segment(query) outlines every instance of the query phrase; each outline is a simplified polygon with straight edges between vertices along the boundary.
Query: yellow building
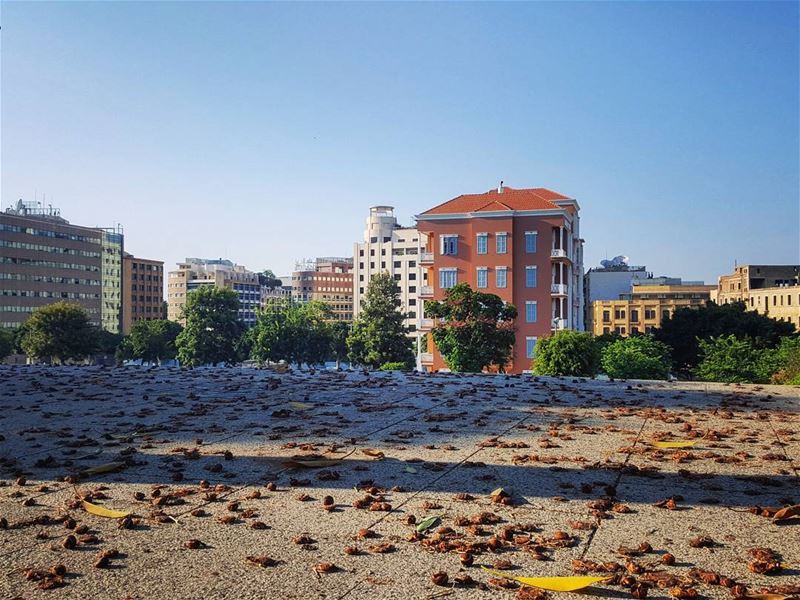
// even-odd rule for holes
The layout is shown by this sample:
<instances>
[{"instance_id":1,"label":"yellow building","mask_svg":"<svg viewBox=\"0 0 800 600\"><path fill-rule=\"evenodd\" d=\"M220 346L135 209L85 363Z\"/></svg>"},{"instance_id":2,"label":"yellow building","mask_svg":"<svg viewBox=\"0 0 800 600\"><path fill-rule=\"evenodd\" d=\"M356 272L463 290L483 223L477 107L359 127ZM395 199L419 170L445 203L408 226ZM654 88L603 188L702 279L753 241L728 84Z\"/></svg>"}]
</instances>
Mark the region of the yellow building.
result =
<instances>
[{"instance_id":1,"label":"yellow building","mask_svg":"<svg viewBox=\"0 0 800 600\"><path fill-rule=\"evenodd\" d=\"M776 320L787 321L795 325L795 329L800 331L800 285L796 285L756 289L750 289L746 303L747 307Z\"/></svg>"},{"instance_id":2,"label":"yellow building","mask_svg":"<svg viewBox=\"0 0 800 600\"><path fill-rule=\"evenodd\" d=\"M679 308L703 306L710 298L711 291L717 288L712 285L706 285L701 282L683 282L679 279L671 278L653 278L634 281L630 293L622 294L618 300L597 300L592 302L587 329L595 335L615 332L624 336L639 333L650 333L654 329L660 327L665 318Z\"/></svg>"},{"instance_id":3,"label":"yellow building","mask_svg":"<svg viewBox=\"0 0 800 600\"><path fill-rule=\"evenodd\" d=\"M727 304L733 302L744 301L751 308L755 308L748 300L751 291L760 291L766 288L772 289L787 286L798 285L800 274L800 265L740 265L735 267L734 274L720 275L716 289L712 292L711 299L718 304Z\"/></svg>"}]
</instances>

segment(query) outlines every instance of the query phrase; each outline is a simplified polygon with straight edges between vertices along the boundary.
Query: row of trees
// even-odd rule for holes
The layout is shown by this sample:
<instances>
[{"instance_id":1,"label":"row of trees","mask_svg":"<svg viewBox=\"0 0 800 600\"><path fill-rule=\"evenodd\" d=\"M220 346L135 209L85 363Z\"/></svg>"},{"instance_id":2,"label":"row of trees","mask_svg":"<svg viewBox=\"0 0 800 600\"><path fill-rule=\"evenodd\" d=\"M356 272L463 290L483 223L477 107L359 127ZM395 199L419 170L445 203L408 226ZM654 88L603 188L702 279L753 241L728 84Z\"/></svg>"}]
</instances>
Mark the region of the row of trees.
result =
<instances>
[{"instance_id":1,"label":"row of trees","mask_svg":"<svg viewBox=\"0 0 800 600\"><path fill-rule=\"evenodd\" d=\"M747 309L743 304L718 305L711 303L697 309L679 309L651 335L636 335L626 338L613 333L595 337L587 333L563 330L538 342L533 367L535 374L592 377L601 372L615 378L664 379L671 373L701 381L800 384L800 336L793 335L794 327L790 323L774 320Z\"/></svg>"}]
</instances>

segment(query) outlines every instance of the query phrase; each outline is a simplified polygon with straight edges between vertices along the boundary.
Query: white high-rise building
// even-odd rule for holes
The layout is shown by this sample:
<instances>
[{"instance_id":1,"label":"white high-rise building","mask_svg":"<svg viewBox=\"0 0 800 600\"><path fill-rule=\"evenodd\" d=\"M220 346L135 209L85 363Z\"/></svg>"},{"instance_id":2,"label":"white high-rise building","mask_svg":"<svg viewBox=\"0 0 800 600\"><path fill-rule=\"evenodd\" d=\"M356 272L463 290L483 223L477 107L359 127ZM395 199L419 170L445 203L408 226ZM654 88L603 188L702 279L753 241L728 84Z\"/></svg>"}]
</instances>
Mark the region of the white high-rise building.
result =
<instances>
[{"instance_id":1,"label":"white high-rise building","mask_svg":"<svg viewBox=\"0 0 800 600\"><path fill-rule=\"evenodd\" d=\"M390 206L371 206L364 233L364 241L354 245L353 285L354 289L354 319L359 316L371 277L376 274L387 272L392 275L400 289L401 311L409 315L404 324L417 336L423 313L423 306L419 296L421 287L427 285L427 272L420 265L420 256L427 244L427 237L415 228L400 226L394 214L394 208Z\"/></svg>"}]
</instances>

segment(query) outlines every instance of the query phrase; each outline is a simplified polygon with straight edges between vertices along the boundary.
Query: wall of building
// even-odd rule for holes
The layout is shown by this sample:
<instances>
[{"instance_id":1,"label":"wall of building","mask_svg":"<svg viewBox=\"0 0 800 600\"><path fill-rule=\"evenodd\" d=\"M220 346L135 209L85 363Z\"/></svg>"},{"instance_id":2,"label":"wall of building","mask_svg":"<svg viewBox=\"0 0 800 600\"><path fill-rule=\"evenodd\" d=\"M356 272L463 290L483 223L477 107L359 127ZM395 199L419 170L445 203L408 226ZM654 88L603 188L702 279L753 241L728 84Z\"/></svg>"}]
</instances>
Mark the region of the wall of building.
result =
<instances>
[{"instance_id":1,"label":"wall of building","mask_svg":"<svg viewBox=\"0 0 800 600\"><path fill-rule=\"evenodd\" d=\"M712 300L719 304L724 304L741 301L747 301L749 290L778 287L784 285L797 285L800 281L800 265L740 265L735 268L734 273L720 276L716 290L712 296Z\"/></svg>"},{"instance_id":2,"label":"wall of building","mask_svg":"<svg viewBox=\"0 0 800 600\"><path fill-rule=\"evenodd\" d=\"M62 300L76 303L84 308L95 325L102 326L103 292L103 232L99 229L72 225L60 218L15 215L0 212L0 327L19 327L35 309Z\"/></svg>"},{"instance_id":3,"label":"wall of building","mask_svg":"<svg viewBox=\"0 0 800 600\"><path fill-rule=\"evenodd\" d=\"M775 319L789 322L795 325L796 331L800 331L800 285L764 288L749 291L747 302L748 308Z\"/></svg>"},{"instance_id":4,"label":"wall of building","mask_svg":"<svg viewBox=\"0 0 800 600\"><path fill-rule=\"evenodd\" d=\"M135 257L129 254L124 254L122 264L122 332L127 335L136 321L161 319L167 317L163 313L163 262Z\"/></svg>"}]
</instances>

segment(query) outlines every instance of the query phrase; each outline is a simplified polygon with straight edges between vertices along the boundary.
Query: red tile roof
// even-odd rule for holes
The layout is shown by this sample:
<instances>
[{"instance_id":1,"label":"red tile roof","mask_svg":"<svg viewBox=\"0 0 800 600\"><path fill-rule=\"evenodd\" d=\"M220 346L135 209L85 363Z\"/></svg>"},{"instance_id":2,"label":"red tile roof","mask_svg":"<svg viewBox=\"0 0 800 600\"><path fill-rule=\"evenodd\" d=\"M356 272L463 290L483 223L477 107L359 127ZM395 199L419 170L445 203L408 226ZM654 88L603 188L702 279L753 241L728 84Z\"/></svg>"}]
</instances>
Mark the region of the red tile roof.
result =
<instances>
[{"instance_id":1,"label":"red tile roof","mask_svg":"<svg viewBox=\"0 0 800 600\"><path fill-rule=\"evenodd\" d=\"M514 211L551 210L561 208L552 201L569 200L570 198L545 188L519 189L504 187L502 193L494 189L482 194L473 194L461 195L420 214L423 215L459 214L463 213L497 211Z\"/></svg>"}]
</instances>

